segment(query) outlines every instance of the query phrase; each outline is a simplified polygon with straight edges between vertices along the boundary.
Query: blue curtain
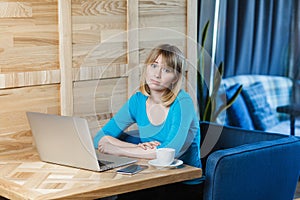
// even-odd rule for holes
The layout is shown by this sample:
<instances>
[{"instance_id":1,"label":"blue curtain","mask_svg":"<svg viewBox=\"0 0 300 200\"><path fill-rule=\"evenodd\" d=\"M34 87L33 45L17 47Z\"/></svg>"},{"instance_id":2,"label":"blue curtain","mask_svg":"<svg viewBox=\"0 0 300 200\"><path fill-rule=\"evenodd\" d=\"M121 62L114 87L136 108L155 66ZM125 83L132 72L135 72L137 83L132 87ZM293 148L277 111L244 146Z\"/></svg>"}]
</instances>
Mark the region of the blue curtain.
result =
<instances>
[{"instance_id":1,"label":"blue curtain","mask_svg":"<svg viewBox=\"0 0 300 200\"><path fill-rule=\"evenodd\" d=\"M293 6L293 13L294 15L292 24L291 39L291 55L290 59L291 73L291 78L292 76L294 82L293 87L293 103L300 105L300 55L300 8L300 4L299 0L295 0L295 2Z\"/></svg>"},{"instance_id":2,"label":"blue curtain","mask_svg":"<svg viewBox=\"0 0 300 200\"><path fill-rule=\"evenodd\" d=\"M215 65L224 62L224 73L223 77L227 77L242 74L254 74L275 75L288 76L290 72L292 51L296 50L292 45L297 34L291 34L291 30L295 30L292 25L295 23L295 13L300 11L294 8L299 0L220 0L219 9L219 15L218 19L214 19L216 7L216 0L203 0L198 1L199 9L199 41L201 41L201 31L207 20L211 20L211 24L207 41L206 48L208 52L212 53L213 28L213 24L217 23L218 32L217 32Z\"/></svg>"}]
</instances>

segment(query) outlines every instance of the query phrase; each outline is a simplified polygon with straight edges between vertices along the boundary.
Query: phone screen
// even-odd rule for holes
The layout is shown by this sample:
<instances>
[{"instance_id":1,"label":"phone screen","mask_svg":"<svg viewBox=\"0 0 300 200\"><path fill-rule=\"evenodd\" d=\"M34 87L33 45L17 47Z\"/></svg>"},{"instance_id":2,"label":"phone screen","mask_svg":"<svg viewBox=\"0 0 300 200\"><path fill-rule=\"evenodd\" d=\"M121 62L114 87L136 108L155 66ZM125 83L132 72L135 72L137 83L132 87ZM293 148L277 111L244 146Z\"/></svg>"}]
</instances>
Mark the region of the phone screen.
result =
<instances>
[{"instance_id":1,"label":"phone screen","mask_svg":"<svg viewBox=\"0 0 300 200\"><path fill-rule=\"evenodd\" d=\"M117 169L117 173L124 174L132 175L137 173L147 168L148 168L148 167L144 165L143 165L134 164L130 165L126 167L122 168L118 170Z\"/></svg>"}]
</instances>

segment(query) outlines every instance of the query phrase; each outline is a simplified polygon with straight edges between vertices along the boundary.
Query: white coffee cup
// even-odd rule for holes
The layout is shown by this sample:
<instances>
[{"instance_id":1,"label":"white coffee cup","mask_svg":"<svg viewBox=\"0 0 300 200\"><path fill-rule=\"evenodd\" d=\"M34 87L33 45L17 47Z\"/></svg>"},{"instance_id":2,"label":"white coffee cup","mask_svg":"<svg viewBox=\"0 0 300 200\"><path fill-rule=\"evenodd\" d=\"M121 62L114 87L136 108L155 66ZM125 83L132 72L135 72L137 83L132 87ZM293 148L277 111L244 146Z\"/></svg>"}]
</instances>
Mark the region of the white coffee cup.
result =
<instances>
[{"instance_id":1,"label":"white coffee cup","mask_svg":"<svg viewBox=\"0 0 300 200\"><path fill-rule=\"evenodd\" d=\"M158 164L163 166L167 166L171 164L174 160L175 154L175 149L171 148L160 148L156 150L156 159Z\"/></svg>"}]
</instances>

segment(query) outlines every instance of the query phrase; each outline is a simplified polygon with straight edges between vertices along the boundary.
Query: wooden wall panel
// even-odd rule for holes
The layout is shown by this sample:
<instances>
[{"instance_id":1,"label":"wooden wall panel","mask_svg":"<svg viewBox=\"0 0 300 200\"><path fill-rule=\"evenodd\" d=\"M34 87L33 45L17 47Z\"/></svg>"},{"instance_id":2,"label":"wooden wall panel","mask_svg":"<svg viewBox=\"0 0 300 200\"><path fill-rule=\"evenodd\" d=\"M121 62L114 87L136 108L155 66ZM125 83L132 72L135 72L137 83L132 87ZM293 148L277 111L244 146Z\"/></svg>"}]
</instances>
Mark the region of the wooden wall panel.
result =
<instances>
[{"instance_id":1,"label":"wooden wall panel","mask_svg":"<svg viewBox=\"0 0 300 200\"><path fill-rule=\"evenodd\" d=\"M57 10L57 0L48 1L28 0L19 2L4 1L0 2L0 34L2 39L0 41L0 72L14 72L35 71L51 69L59 69L58 54L58 41Z\"/></svg>"},{"instance_id":2,"label":"wooden wall panel","mask_svg":"<svg viewBox=\"0 0 300 200\"><path fill-rule=\"evenodd\" d=\"M114 114L120 109L124 102L128 99L127 92L127 78L113 78L109 79L95 80L74 82L74 113L79 116L87 118L91 129L93 134Z\"/></svg>"},{"instance_id":3,"label":"wooden wall panel","mask_svg":"<svg viewBox=\"0 0 300 200\"><path fill-rule=\"evenodd\" d=\"M73 83L72 76L73 78L72 69L72 53L73 55L72 46L72 31L71 8L71 0L67 0L63 1L59 0L58 3L58 10L59 20L58 24L59 28L59 36L60 42L59 46L60 58L61 83L61 92L60 90L61 98L61 115L73 115Z\"/></svg>"},{"instance_id":4,"label":"wooden wall panel","mask_svg":"<svg viewBox=\"0 0 300 200\"><path fill-rule=\"evenodd\" d=\"M2 0L0 2L0 99L0 153L6 149L17 149L31 145L32 139L26 115L26 111L34 111L58 114L60 113L60 80L58 23L58 13L57 0L39 1L41 0L24 0L20 1ZM19 143L14 142L19 141Z\"/></svg>"},{"instance_id":5,"label":"wooden wall panel","mask_svg":"<svg viewBox=\"0 0 300 200\"><path fill-rule=\"evenodd\" d=\"M88 1L72 0L72 23L73 63L73 67L93 67L106 64L126 64L126 51L127 47L126 38L126 12L127 0L114 0L100 1L94 0Z\"/></svg>"},{"instance_id":6,"label":"wooden wall panel","mask_svg":"<svg viewBox=\"0 0 300 200\"><path fill-rule=\"evenodd\" d=\"M53 113L55 114L60 113L59 100L59 84L54 85L50 85L30 87L16 88L12 89L0 90L0 103L1 107L0 114L0 119L1 125L5 124L7 126L0 126L0 133L7 129L13 128L17 130L19 126L21 131L24 125L28 128L27 120L25 116L25 111L35 111L47 113Z\"/></svg>"},{"instance_id":7,"label":"wooden wall panel","mask_svg":"<svg viewBox=\"0 0 300 200\"><path fill-rule=\"evenodd\" d=\"M85 116L92 125L93 132L107 120L106 118L114 114L110 109L108 104L112 102L112 92L105 83L114 84L115 78L121 77L126 78L127 84L123 85L121 90L129 97L138 87L141 67L147 55L152 48L158 44L167 43L177 45L188 57L187 50L188 38L193 38L196 34L196 28L193 23L189 28L188 21L188 17L192 16L196 17L195 12L196 7L187 0L166 0L162 1L148 0L131 0L123 1L119 0L103 1L76 1L72 0L72 24L73 30L72 34L73 52L73 69L74 90L74 115ZM103 98L97 103L101 108L90 107L96 103L88 103L91 96L89 87L93 88L92 83L96 78L105 92L101 91L108 98ZM122 98L117 100L121 106L128 99ZM100 96L100 90L94 90L96 96ZM188 78L188 68L185 78ZM85 80L89 81L87 85L83 81ZM82 98L83 93L88 98ZM193 34L193 30L195 32L192 37L188 34ZM80 87L85 85L84 89Z\"/></svg>"},{"instance_id":8,"label":"wooden wall panel","mask_svg":"<svg viewBox=\"0 0 300 200\"><path fill-rule=\"evenodd\" d=\"M88 119L89 125L93 134L113 115L112 104L115 110L124 104L128 97L127 92L127 44L127 0L87 1L72 0L72 32L73 66L73 75L74 85L73 89L74 99L74 115L84 117Z\"/></svg>"},{"instance_id":9,"label":"wooden wall panel","mask_svg":"<svg viewBox=\"0 0 300 200\"><path fill-rule=\"evenodd\" d=\"M168 43L176 45L186 54L186 41L188 36L187 33L187 0L169 0L161 1L149 0L151 1L139 0L139 14L140 44L140 48L144 50L144 52L141 52L141 60L144 60L149 51L155 46L164 43Z\"/></svg>"},{"instance_id":10,"label":"wooden wall panel","mask_svg":"<svg viewBox=\"0 0 300 200\"><path fill-rule=\"evenodd\" d=\"M20 72L0 73L0 89L3 88L11 88L27 86L41 85L48 84L60 83L60 71L61 70L58 69L54 70L36 71Z\"/></svg>"},{"instance_id":11,"label":"wooden wall panel","mask_svg":"<svg viewBox=\"0 0 300 200\"><path fill-rule=\"evenodd\" d=\"M13 18L28 17L32 17L32 8L31 3L27 2L0 2L0 17L3 18Z\"/></svg>"},{"instance_id":12,"label":"wooden wall panel","mask_svg":"<svg viewBox=\"0 0 300 200\"><path fill-rule=\"evenodd\" d=\"M161 1L151 0L26 0L19 1L9 0L0 0L0 103L1 107L0 116L0 137L8 136L7 142L18 138L28 142L31 140L25 111L35 111L68 115L75 115L87 118L93 134L123 105L131 94L137 90L142 65L148 52L155 46L162 43L169 43L177 45L187 56L191 63L196 64L194 48L190 48L196 35L196 0L165 0ZM187 79L192 79L191 75L186 75ZM0 152L3 145L0 141ZM187 69L188 73L192 70Z\"/></svg>"},{"instance_id":13,"label":"wooden wall panel","mask_svg":"<svg viewBox=\"0 0 300 200\"><path fill-rule=\"evenodd\" d=\"M1 107L0 112L0 153L2 149L4 149L13 144L9 144L17 141L21 144L9 148L18 148L25 147L22 145L26 145L30 146L32 141L30 130L27 120L26 111L31 111L47 113L58 114L60 113L60 108L59 101L60 103L59 88L60 87L57 83L53 85L37 86L8 89L4 89L0 90L0 103Z\"/></svg>"},{"instance_id":14,"label":"wooden wall panel","mask_svg":"<svg viewBox=\"0 0 300 200\"><path fill-rule=\"evenodd\" d=\"M121 103L127 100L127 78L116 78L112 79L107 79L86 81L74 82L74 102L75 108L74 110L77 114L84 115L84 114L91 115L107 113L115 113L123 104Z\"/></svg>"}]
</instances>

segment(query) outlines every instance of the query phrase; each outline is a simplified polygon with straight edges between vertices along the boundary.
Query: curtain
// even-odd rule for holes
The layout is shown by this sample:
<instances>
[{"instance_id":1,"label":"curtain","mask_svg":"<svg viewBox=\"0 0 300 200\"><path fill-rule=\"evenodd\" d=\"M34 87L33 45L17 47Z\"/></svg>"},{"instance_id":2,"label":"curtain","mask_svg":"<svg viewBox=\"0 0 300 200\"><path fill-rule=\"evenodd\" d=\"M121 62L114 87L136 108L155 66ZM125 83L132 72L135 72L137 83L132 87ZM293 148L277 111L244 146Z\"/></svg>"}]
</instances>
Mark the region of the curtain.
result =
<instances>
[{"instance_id":1,"label":"curtain","mask_svg":"<svg viewBox=\"0 0 300 200\"><path fill-rule=\"evenodd\" d=\"M219 0L202 0L198 1L199 9L199 41L201 41L201 32L205 23L209 20L211 24L208 34L207 42L205 47L209 53L212 53L212 42L214 38L213 31L213 24L217 24L216 46L215 59L213 62L217 65L223 61L224 67L224 73L223 77L227 77L242 74L254 74L275 75L288 76L291 72L289 67L295 65L290 62L300 62L295 60L291 60L291 56L298 47L292 45L298 33L291 34L291 30L295 30L295 18L298 16L294 13L300 11L294 7L299 6L298 0L220 0L219 3L219 17L215 19L216 4L215 2Z\"/></svg>"},{"instance_id":2,"label":"curtain","mask_svg":"<svg viewBox=\"0 0 300 200\"><path fill-rule=\"evenodd\" d=\"M299 0L296 0L293 6L293 13L294 15L292 23L291 40L291 47L290 68L290 75L293 79L293 96L292 103L300 105L300 56L299 58L300 52L300 4Z\"/></svg>"}]
</instances>

